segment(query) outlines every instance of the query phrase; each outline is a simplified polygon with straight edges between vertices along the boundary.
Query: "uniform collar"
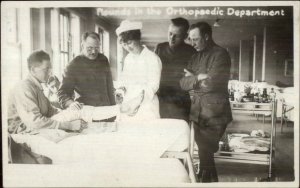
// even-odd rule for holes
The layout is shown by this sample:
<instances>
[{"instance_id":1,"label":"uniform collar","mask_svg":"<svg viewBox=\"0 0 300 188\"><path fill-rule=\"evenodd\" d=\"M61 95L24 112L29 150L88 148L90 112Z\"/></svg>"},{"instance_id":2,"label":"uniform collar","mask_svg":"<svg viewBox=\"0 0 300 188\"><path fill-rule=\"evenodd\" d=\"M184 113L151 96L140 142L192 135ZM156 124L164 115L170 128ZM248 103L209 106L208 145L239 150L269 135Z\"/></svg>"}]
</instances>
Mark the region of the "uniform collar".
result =
<instances>
[{"instance_id":1,"label":"uniform collar","mask_svg":"<svg viewBox=\"0 0 300 188\"><path fill-rule=\"evenodd\" d=\"M202 50L199 52L205 52L209 50L215 45L214 41L209 41L211 42L208 42L207 46Z\"/></svg>"},{"instance_id":2,"label":"uniform collar","mask_svg":"<svg viewBox=\"0 0 300 188\"><path fill-rule=\"evenodd\" d=\"M184 42L182 43L181 43L177 46L173 48L172 49L169 44L168 42L168 47L173 51L178 51L185 47L186 43Z\"/></svg>"},{"instance_id":3,"label":"uniform collar","mask_svg":"<svg viewBox=\"0 0 300 188\"><path fill-rule=\"evenodd\" d=\"M149 51L149 50L145 45L141 45L143 46L143 48L140 54L136 54L130 53L133 57L138 57L146 55L147 51Z\"/></svg>"},{"instance_id":4,"label":"uniform collar","mask_svg":"<svg viewBox=\"0 0 300 188\"><path fill-rule=\"evenodd\" d=\"M84 61L90 63L98 62L100 55L100 53L98 53L97 57L95 57L97 58L92 60L87 57L83 54L79 55L86 60Z\"/></svg>"},{"instance_id":5,"label":"uniform collar","mask_svg":"<svg viewBox=\"0 0 300 188\"><path fill-rule=\"evenodd\" d=\"M145 45L141 45L143 46L143 49L140 54L141 55L145 54L148 50L148 49Z\"/></svg>"},{"instance_id":6,"label":"uniform collar","mask_svg":"<svg viewBox=\"0 0 300 188\"><path fill-rule=\"evenodd\" d=\"M31 81L36 87L42 91L43 91L43 88L41 84L34 76L29 73L28 77L27 77L29 81Z\"/></svg>"}]
</instances>

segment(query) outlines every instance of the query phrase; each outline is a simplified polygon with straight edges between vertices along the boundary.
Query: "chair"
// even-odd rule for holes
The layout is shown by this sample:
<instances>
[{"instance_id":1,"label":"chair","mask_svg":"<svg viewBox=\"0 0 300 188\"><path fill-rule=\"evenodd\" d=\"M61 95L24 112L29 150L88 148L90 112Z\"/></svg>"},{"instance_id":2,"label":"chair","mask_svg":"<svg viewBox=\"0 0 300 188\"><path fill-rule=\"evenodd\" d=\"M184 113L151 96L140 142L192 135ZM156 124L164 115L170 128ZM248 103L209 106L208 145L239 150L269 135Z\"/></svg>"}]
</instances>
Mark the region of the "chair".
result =
<instances>
[{"instance_id":1,"label":"chair","mask_svg":"<svg viewBox=\"0 0 300 188\"><path fill-rule=\"evenodd\" d=\"M293 110L294 108L294 106L289 105L284 102L282 103L282 107L281 122L281 133L283 133L283 125L286 124L287 126L287 122L291 119L288 118L287 113Z\"/></svg>"}]
</instances>

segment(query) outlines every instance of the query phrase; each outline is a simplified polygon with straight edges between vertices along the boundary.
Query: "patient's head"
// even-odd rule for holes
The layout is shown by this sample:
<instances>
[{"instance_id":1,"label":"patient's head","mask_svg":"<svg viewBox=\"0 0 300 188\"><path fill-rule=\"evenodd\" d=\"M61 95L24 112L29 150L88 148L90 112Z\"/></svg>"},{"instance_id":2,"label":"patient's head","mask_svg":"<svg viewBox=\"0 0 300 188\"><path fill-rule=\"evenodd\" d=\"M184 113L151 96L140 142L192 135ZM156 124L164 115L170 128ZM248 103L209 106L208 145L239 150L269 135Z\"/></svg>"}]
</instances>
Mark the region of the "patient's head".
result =
<instances>
[{"instance_id":1,"label":"patient's head","mask_svg":"<svg viewBox=\"0 0 300 188\"><path fill-rule=\"evenodd\" d=\"M30 72L30 74L34 77L41 83L46 83L48 79L51 74L52 66L51 68L50 56L45 52L41 50L31 53L27 60L28 64L28 68Z\"/></svg>"}]
</instances>

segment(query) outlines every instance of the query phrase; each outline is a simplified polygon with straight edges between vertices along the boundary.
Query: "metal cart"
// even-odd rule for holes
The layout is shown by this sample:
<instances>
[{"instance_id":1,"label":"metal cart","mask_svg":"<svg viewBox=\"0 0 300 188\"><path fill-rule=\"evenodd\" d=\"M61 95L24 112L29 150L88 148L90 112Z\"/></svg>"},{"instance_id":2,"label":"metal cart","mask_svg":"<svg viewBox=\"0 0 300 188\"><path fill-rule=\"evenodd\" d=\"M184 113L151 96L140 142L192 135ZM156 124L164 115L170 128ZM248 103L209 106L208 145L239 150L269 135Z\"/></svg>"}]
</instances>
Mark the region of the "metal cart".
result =
<instances>
[{"instance_id":1,"label":"metal cart","mask_svg":"<svg viewBox=\"0 0 300 188\"><path fill-rule=\"evenodd\" d=\"M276 108L277 102L275 99L273 102L267 103L246 102L240 103L242 102L231 102L232 113L260 114L262 115L267 114L271 114L271 120L270 143L270 148L268 154L248 153L243 153L219 150L215 155L215 159L217 159L220 161L224 161L241 163L260 164L264 165L268 165L268 175L266 181L271 181L273 177L272 166L273 159L275 158L275 150L276 128ZM198 152L194 148L195 143L194 138L193 122L191 125L191 139L190 146L191 150L190 150L193 162L197 162L199 165L198 158Z\"/></svg>"}]
</instances>

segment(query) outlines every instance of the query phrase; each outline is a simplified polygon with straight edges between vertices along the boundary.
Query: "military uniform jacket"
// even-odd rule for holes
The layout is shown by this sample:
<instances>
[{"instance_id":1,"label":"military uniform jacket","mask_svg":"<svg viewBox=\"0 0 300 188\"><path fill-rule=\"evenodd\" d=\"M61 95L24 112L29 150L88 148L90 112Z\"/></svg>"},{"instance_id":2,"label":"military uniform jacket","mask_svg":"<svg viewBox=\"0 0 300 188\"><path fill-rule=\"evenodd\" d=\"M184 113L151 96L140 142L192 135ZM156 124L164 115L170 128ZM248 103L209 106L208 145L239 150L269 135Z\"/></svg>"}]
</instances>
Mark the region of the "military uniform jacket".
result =
<instances>
[{"instance_id":1,"label":"military uniform jacket","mask_svg":"<svg viewBox=\"0 0 300 188\"><path fill-rule=\"evenodd\" d=\"M185 77L180 80L180 85L182 89L190 91L192 101L190 118L191 120L199 123L204 122L208 125L213 124L226 124L232 121L232 115L229 101L228 92L228 83L230 75L230 70L231 62L230 57L227 51L223 48L217 45L212 41L205 49L199 52L192 57L187 67L188 70L194 74L194 76L189 76ZM209 75L206 79L199 81L197 79L197 75L201 73Z\"/></svg>"}]
</instances>

